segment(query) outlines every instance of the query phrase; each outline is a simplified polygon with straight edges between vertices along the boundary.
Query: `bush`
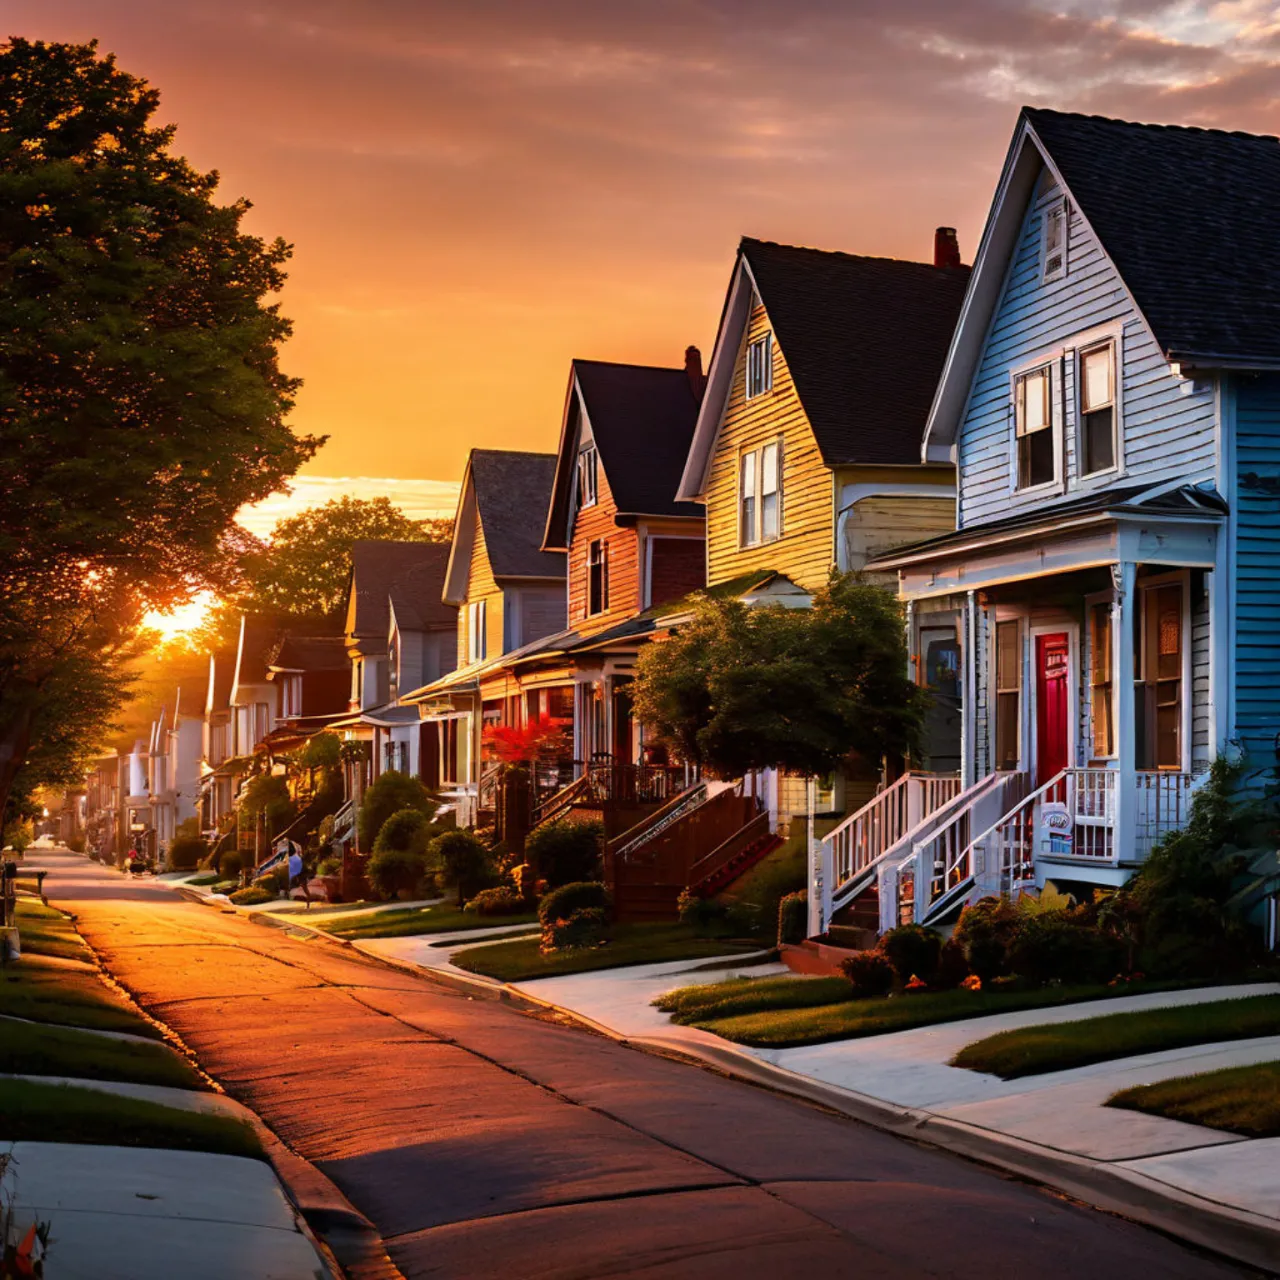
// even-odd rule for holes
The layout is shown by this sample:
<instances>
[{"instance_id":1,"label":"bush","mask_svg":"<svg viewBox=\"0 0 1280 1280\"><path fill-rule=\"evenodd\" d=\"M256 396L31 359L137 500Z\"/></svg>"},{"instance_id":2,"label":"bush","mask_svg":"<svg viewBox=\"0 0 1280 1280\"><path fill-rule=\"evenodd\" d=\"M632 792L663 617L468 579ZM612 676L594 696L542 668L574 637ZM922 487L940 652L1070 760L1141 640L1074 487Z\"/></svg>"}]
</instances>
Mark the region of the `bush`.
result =
<instances>
[{"instance_id":1,"label":"bush","mask_svg":"<svg viewBox=\"0 0 1280 1280\"><path fill-rule=\"evenodd\" d=\"M954 938L949 938L942 945L933 982L935 988L941 990L954 990L968 977L969 969L963 946Z\"/></svg>"},{"instance_id":2,"label":"bush","mask_svg":"<svg viewBox=\"0 0 1280 1280\"><path fill-rule=\"evenodd\" d=\"M169 846L167 858L169 869L179 871L194 870L209 853L208 843L201 836L197 818L188 818L178 825Z\"/></svg>"},{"instance_id":3,"label":"bush","mask_svg":"<svg viewBox=\"0 0 1280 1280\"><path fill-rule=\"evenodd\" d=\"M399 848L384 845L370 856L365 867L365 873L374 890L386 901L402 894L412 895L419 890L428 876L428 860L425 850Z\"/></svg>"},{"instance_id":4,"label":"bush","mask_svg":"<svg viewBox=\"0 0 1280 1280\"><path fill-rule=\"evenodd\" d=\"M481 916L501 916L519 914L529 909L530 903L512 886L506 885L482 890L465 904L464 910Z\"/></svg>"},{"instance_id":5,"label":"bush","mask_svg":"<svg viewBox=\"0 0 1280 1280\"><path fill-rule=\"evenodd\" d=\"M231 879L239 876L243 867L243 863L240 853L235 849L228 849L221 854L216 869L223 879Z\"/></svg>"},{"instance_id":6,"label":"bush","mask_svg":"<svg viewBox=\"0 0 1280 1280\"><path fill-rule=\"evenodd\" d=\"M391 815L383 824L371 851L377 853L392 850L415 853L425 860L431 840L436 833L426 815L418 809L406 808Z\"/></svg>"},{"instance_id":7,"label":"bush","mask_svg":"<svg viewBox=\"0 0 1280 1280\"><path fill-rule=\"evenodd\" d=\"M258 886L270 892L275 895L287 891L289 878L287 867L276 867L264 875L259 877L254 883Z\"/></svg>"},{"instance_id":8,"label":"bush","mask_svg":"<svg viewBox=\"0 0 1280 1280\"><path fill-rule=\"evenodd\" d=\"M1022 921L1018 910L1007 898L986 897L964 908L952 936L963 949L968 968L984 985L1007 972L1006 952Z\"/></svg>"},{"instance_id":9,"label":"bush","mask_svg":"<svg viewBox=\"0 0 1280 1280\"><path fill-rule=\"evenodd\" d=\"M727 919L729 912L727 905L714 898L706 898L686 888L680 894L677 903L677 914L681 923L693 926L695 929L704 930Z\"/></svg>"},{"instance_id":10,"label":"bush","mask_svg":"<svg viewBox=\"0 0 1280 1280\"><path fill-rule=\"evenodd\" d=\"M778 901L778 931L777 940L779 944L798 944L803 942L807 936L808 922L807 899L807 891L802 890L787 894Z\"/></svg>"},{"instance_id":11,"label":"bush","mask_svg":"<svg viewBox=\"0 0 1280 1280\"><path fill-rule=\"evenodd\" d=\"M312 736L298 754L297 762L301 767L309 769L328 768L335 768L340 764L342 741L338 734L331 731L322 731Z\"/></svg>"},{"instance_id":12,"label":"bush","mask_svg":"<svg viewBox=\"0 0 1280 1280\"><path fill-rule=\"evenodd\" d=\"M238 905L258 905L276 900L277 894L257 885L253 885L236 891L229 895L229 900Z\"/></svg>"},{"instance_id":13,"label":"bush","mask_svg":"<svg viewBox=\"0 0 1280 1280\"><path fill-rule=\"evenodd\" d=\"M436 807L436 801L419 780L407 774L396 771L386 771L379 776L365 792L358 816L358 829L359 847L361 851L372 851L383 825L394 814L406 809L417 810L430 818Z\"/></svg>"},{"instance_id":14,"label":"bush","mask_svg":"<svg viewBox=\"0 0 1280 1280\"><path fill-rule=\"evenodd\" d=\"M320 859L315 872L319 876L336 876L341 874L343 866L343 859L341 854L331 853Z\"/></svg>"},{"instance_id":15,"label":"bush","mask_svg":"<svg viewBox=\"0 0 1280 1280\"><path fill-rule=\"evenodd\" d=\"M239 796L237 807L241 817L255 821L259 815L265 814L269 837L287 827L294 816L294 803L290 796L286 779L281 776L263 773L255 775L244 784Z\"/></svg>"},{"instance_id":16,"label":"bush","mask_svg":"<svg viewBox=\"0 0 1280 1280\"><path fill-rule=\"evenodd\" d=\"M542 899L538 908L539 921L544 927L557 920L567 920L577 911L588 909L604 910L607 919L612 914L612 900L605 886L600 881L581 881L564 885L546 894Z\"/></svg>"},{"instance_id":17,"label":"bush","mask_svg":"<svg viewBox=\"0 0 1280 1280\"><path fill-rule=\"evenodd\" d=\"M848 980L855 998L867 998L885 996L892 990L895 980L895 972L893 966L885 955L878 951L862 951L847 957L841 964L841 971Z\"/></svg>"},{"instance_id":18,"label":"bush","mask_svg":"<svg viewBox=\"0 0 1280 1280\"><path fill-rule=\"evenodd\" d=\"M488 885L493 876L490 851L472 834L459 830L449 830L436 837L430 847L431 864L437 879L443 885L455 889L459 906Z\"/></svg>"},{"instance_id":19,"label":"bush","mask_svg":"<svg viewBox=\"0 0 1280 1280\"><path fill-rule=\"evenodd\" d=\"M543 953L598 946L608 938L609 912L599 907L585 907L574 911L567 918L557 919L543 925L540 949Z\"/></svg>"},{"instance_id":20,"label":"bush","mask_svg":"<svg viewBox=\"0 0 1280 1280\"><path fill-rule=\"evenodd\" d=\"M83 834L74 834L66 840L67 847L73 852L78 853L84 853L86 849L86 840Z\"/></svg>"},{"instance_id":21,"label":"bush","mask_svg":"<svg viewBox=\"0 0 1280 1280\"><path fill-rule=\"evenodd\" d=\"M1123 960L1120 945L1093 928L1073 923L1060 913L1027 914L1006 949L1006 966L1013 975L1038 985L1053 981L1102 982L1115 975Z\"/></svg>"},{"instance_id":22,"label":"bush","mask_svg":"<svg viewBox=\"0 0 1280 1280\"><path fill-rule=\"evenodd\" d=\"M537 870L538 876L554 888L568 883L590 880L599 877L604 843L604 827L599 821L577 821L561 820L538 827L528 837L526 844L526 858Z\"/></svg>"},{"instance_id":23,"label":"bush","mask_svg":"<svg viewBox=\"0 0 1280 1280\"><path fill-rule=\"evenodd\" d=\"M933 984L938 969L943 940L936 932L918 924L906 924L887 931L879 940L878 949L891 963L900 985L906 985L913 977L917 977L927 984Z\"/></svg>"}]
</instances>

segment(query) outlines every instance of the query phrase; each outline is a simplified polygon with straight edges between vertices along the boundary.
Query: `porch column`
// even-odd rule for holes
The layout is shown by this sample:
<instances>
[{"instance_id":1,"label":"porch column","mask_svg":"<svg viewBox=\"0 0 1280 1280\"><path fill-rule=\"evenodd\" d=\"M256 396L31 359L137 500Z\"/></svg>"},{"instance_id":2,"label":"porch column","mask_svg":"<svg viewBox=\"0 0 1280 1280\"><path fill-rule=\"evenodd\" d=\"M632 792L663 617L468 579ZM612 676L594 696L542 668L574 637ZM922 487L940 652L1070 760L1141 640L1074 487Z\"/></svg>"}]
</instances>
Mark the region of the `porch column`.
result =
<instances>
[{"instance_id":1,"label":"porch column","mask_svg":"<svg viewBox=\"0 0 1280 1280\"><path fill-rule=\"evenodd\" d=\"M1115 794L1113 837L1113 854L1116 860L1131 859L1136 855L1137 816L1134 637L1136 563L1122 560L1112 571L1115 594L1112 607L1113 670L1115 674L1115 736L1119 777Z\"/></svg>"},{"instance_id":2,"label":"porch column","mask_svg":"<svg viewBox=\"0 0 1280 1280\"><path fill-rule=\"evenodd\" d=\"M977 732L977 674L978 668L977 639L978 633L977 614L978 604L975 591L969 591L966 596L961 618L962 681L961 687L961 787L966 790L977 782L976 758Z\"/></svg>"},{"instance_id":3,"label":"porch column","mask_svg":"<svg viewBox=\"0 0 1280 1280\"><path fill-rule=\"evenodd\" d=\"M1233 736L1234 712L1231 701L1230 602L1230 580L1227 561L1227 529L1222 527L1217 530L1214 567L1209 576L1209 620L1210 670L1209 687L1211 740L1209 746L1210 762L1226 749Z\"/></svg>"}]
</instances>

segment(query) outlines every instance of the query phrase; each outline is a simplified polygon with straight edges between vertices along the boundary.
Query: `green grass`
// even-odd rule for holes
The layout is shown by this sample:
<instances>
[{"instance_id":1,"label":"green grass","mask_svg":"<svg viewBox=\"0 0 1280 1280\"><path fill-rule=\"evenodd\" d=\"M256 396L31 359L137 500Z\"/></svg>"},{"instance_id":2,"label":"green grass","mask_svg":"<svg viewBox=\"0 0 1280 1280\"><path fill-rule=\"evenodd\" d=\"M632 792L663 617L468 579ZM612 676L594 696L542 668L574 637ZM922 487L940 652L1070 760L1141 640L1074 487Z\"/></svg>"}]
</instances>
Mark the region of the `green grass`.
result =
<instances>
[{"instance_id":1,"label":"green grass","mask_svg":"<svg viewBox=\"0 0 1280 1280\"><path fill-rule=\"evenodd\" d=\"M434 907L406 909L372 913L365 919L326 921L316 925L335 936L350 939L394 937L536 923L536 913L502 916L482 916L461 911L455 907L442 904Z\"/></svg>"},{"instance_id":2,"label":"green grass","mask_svg":"<svg viewBox=\"0 0 1280 1280\"><path fill-rule=\"evenodd\" d=\"M42 903L38 898L19 898L16 904L16 921L19 931L21 949L24 954L52 956L69 959L92 960L92 955L77 932L71 919L63 913Z\"/></svg>"},{"instance_id":3,"label":"green grass","mask_svg":"<svg viewBox=\"0 0 1280 1280\"><path fill-rule=\"evenodd\" d=\"M185 882L188 886L203 887L215 885L219 882L220 878L217 872L209 872L193 877Z\"/></svg>"},{"instance_id":4,"label":"green grass","mask_svg":"<svg viewBox=\"0 0 1280 1280\"><path fill-rule=\"evenodd\" d=\"M160 1030L141 1017L94 973L41 964L39 957L27 957L17 963L0 967L0 1014L39 1022L123 1031L158 1039L163 1038Z\"/></svg>"},{"instance_id":5,"label":"green grass","mask_svg":"<svg viewBox=\"0 0 1280 1280\"><path fill-rule=\"evenodd\" d=\"M786 1048L885 1034L925 1026L1013 1011L1057 1006L1165 988L1158 984L1130 985L1120 989L1101 986L1068 986L1026 990L992 991L953 991L875 999L847 1000L815 1007L774 1009L691 1021L690 1025L709 1031L731 1041L755 1047Z\"/></svg>"},{"instance_id":6,"label":"green grass","mask_svg":"<svg viewBox=\"0 0 1280 1280\"><path fill-rule=\"evenodd\" d=\"M666 993L653 1001L655 1007L672 1015L672 1021L678 1024L687 1024L777 1009L797 1009L836 1004L851 999L849 984L844 978L776 976L761 978L742 977L714 983L684 987Z\"/></svg>"},{"instance_id":7,"label":"green grass","mask_svg":"<svg viewBox=\"0 0 1280 1280\"><path fill-rule=\"evenodd\" d=\"M1107 1105L1201 1125L1254 1138L1280 1137L1280 1061L1228 1068L1127 1089L1112 1096Z\"/></svg>"},{"instance_id":8,"label":"green grass","mask_svg":"<svg viewBox=\"0 0 1280 1280\"><path fill-rule=\"evenodd\" d=\"M88 1088L26 1081L0 1080L0 1142L33 1141L160 1148L209 1152L264 1159L263 1149L251 1125L237 1118L188 1111Z\"/></svg>"},{"instance_id":9,"label":"green grass","mask_svg":"<svg viewBox=\"0 0 1280 1280\"><path fill-rule=\"evenodd\" d=\"M0 1041L0 1073L60 1076L141 1083L193 1089L206 1087L197 1072L180 1056L161 1043L125 1041L74 1028L50 1025L12 1023L5 1026Z\"/></svg>"},{"instance_id":10,"label":"green grass","mask_svg":"<svg viewBox=\"0 0 1280 1280\"><path fill-rule=\"evenodd\" d=\"M615 925L612 940L601 947L560 952L545 956L539 952L540 935L470 948L455 955L452 962L462 969L510 982L664 961L701 959L758 949L754 943L698 936L691 926L659 923Z\"/></svg>"},{"instance_id":11,"label":"green grass","mask_svg":"<svg viewBox=\"0 0 1280 1280\"><path fill-rule=\"evenodd\" d=\"M1189 1046L1280 1034L1280 995L1262 996L1104 1016L1055 1025L1033 1026L992 1035L965 1047L953 1060L953 1065L1010 1079Z\"/></svg>"}]
</instances>

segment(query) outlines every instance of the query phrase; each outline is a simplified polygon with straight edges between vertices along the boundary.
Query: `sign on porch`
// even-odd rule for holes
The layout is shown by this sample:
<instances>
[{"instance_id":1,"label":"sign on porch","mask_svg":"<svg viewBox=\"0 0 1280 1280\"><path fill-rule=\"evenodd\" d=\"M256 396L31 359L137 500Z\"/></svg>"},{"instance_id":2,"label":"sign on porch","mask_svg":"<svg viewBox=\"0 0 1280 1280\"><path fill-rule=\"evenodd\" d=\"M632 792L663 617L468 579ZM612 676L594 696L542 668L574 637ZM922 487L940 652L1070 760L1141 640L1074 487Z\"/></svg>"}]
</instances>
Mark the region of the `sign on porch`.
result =
<instances>
[{"instance_id":1,"label":"sign on porch","mask_svg":"<svg viewBox=\"0 0 1280 1280\"><path fill-rule=\"evenodd\" d=\"M1068 856L1073 853L1074 833L1074 821L1068 806L1063 802L1047 801L1040 804L1037 822L1036 846L1040 855L1055 856Z\"/></svg>"}]
</instances>

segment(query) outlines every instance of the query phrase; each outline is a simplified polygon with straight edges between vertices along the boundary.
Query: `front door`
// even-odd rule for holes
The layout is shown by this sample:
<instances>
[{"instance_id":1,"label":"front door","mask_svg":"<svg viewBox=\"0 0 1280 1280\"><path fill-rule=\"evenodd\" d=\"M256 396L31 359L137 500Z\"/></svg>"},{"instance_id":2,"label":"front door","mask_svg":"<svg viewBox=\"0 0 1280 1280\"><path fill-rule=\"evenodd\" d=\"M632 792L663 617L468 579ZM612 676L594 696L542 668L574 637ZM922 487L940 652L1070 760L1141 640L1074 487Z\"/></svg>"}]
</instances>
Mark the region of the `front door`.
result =
<instances>
[{"instance_id":1,"label":"front door","mask_svg":"<svg viewBox=\"0 0 1280 1280\"><path fill-rule=\"evenodd\" d=\"M1043 785L1069 764L1069 687L1070 665L1069 636L1065 633L1036 635L1036 785Z\"/></svg>"}]
</instances>

